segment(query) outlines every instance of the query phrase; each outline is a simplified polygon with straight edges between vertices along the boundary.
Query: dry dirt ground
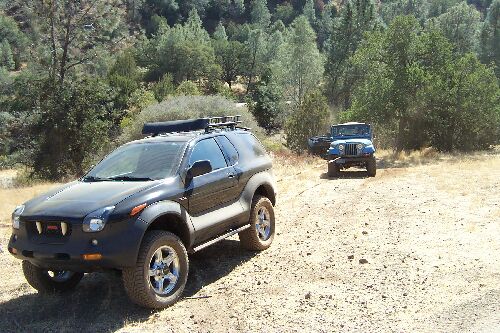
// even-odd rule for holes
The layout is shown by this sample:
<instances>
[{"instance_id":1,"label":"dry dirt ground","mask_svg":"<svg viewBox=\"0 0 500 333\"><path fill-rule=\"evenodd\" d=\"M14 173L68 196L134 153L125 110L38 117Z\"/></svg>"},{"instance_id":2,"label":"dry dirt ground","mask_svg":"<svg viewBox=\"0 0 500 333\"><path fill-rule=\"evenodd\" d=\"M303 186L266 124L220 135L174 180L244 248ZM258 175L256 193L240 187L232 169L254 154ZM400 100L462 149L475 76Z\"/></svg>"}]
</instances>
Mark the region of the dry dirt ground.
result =
<instances>
[{"instance_id":1,"label":"dry dirt ground","mask_svg":"<svg viewBox=\"0 0 500 333\"><path fill-rule=\"evenodd\" d=\"M171 308L155 312L144 310L129 303L118 276L111 274L87 274L76 292L67 296L40 296L24 282L19 262L4 253L10 230L9 215L15 205L46 189L52 185L40 185L28 188L0 189L0 240L4 251L0 256L0 332L17 331L74 332L78 331L165 332L500 332L500 155L483 153L470 158L442 156L422 164L410 159L400 162L380 161L376 178L367 178L364 172L348 172L338 179L329 179L324 173L326 166L321 160L275 157L275 169L280 191L276 209L277 235L271 248L261 253L253 253L240 250L237 238L226 240L191 257L190 274L185 297Z\"/></svg>"}]
</instances>

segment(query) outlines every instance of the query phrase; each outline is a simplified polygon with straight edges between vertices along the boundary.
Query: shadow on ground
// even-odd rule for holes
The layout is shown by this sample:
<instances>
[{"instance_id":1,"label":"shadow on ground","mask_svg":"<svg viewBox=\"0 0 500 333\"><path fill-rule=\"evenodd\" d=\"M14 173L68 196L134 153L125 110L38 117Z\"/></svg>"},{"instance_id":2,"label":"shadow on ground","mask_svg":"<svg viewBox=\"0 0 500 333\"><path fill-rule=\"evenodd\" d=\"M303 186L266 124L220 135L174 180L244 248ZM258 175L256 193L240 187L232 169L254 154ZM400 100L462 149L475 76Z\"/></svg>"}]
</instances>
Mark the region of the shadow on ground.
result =
<instances>
[{"instance_id":1,"label":"shadow on ground","mask_svg":"<svg viewBox=\"0 0 500 333\"><path fill-rule=\"evenodd\" d=\"M359 169L359 171L341 171L338 177L329 177L327 173L323 173L320 175L320 179L334 180L341 179L355 179L368 178L368 176L367 172L362 170L363 169Z\"/></svg>"},{"instance_id":2,"label":"shadow on ground","mask_svg":"<svg viewBox=\"0 0 500 333\"><path fill-rule=\"evenodd\" d=\"M85 276L74 293L59 295L48 295L30 294L21 296L0 304L0 332L93 332L114 331L120 329L129 322L139 322L147 320L153 311L141 308L130 302L124 290L120 275L116 273L93 273ZM205 286L214 282L226 275L237 266L251 259L256 254L241 249L237 240L225 240L190 257L190 275L183 297L192 297Z\"/></svg>"}]
</instances>

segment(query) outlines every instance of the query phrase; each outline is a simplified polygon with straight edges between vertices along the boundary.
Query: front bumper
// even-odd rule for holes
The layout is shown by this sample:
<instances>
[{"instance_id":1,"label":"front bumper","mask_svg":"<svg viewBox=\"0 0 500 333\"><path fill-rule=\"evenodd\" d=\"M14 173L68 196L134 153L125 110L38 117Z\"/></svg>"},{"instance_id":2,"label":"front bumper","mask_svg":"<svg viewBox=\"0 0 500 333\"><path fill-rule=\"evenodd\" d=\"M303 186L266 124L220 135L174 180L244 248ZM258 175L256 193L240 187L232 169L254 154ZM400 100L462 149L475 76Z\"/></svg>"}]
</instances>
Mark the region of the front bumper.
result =
<instances>
[{"instance_id":1,"label":"front bumper","mask_svg":"<svg viewBox=\"0 0 500 333\"><path fill-rule=\"evenodd\" d=\"M363 164L367 162L369 160L373 158L373 154L364 154L360 156L358 156L328 155L328 160L333 162L339 165L354 165Z\"/></svg>"},{"instance_id":2,"label":"front bumper","mask_svg":"<svg viewBox=\"0 0 500 333\"><path fill-rule=\"evenodd\" d=\"M19 229L13 229L8 246L9 252L15 257L22 260L27 260L39 267L56 270L67 270L85 272L106 269L119 269L135 265L140 244L147 226L145 222L137 218L107 224L102 231L94 233L85 233L81 228L81 224L72 224L72 233L64 240L55 238L51 239L40 237L32 232L26 225L30 222L22 221ZM83 259L83 254L100 254L102 259L94 260L87 260Z\"/></svg>"}]
</instances>

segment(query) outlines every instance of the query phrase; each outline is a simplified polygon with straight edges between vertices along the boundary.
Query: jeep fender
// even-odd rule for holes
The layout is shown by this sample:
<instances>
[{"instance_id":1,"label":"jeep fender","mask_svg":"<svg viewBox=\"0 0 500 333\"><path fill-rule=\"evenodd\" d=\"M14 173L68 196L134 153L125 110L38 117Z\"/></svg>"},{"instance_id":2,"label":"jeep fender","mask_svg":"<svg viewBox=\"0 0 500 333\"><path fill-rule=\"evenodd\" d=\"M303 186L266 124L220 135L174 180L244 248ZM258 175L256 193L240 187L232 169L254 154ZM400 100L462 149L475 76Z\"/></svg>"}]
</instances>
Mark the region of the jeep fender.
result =
<instances>
[{"instance_id":1,"label":"jeep fender","mask_svg":"<svg viewBox=\"0 0 500 333\"><path fill-rule=\"evenodd\" d=\"M245 211L249 213L251 208L252 200L257 190L261 185L265 192L263 194L267 196L271 201L274 206L276 203L276 196L277 192L276 188L276 184L271 173L268 171L264 171L266 172L261 172L254 175L249 179L240 197L240 201Z\"/></svg>"},{"instance_id":2,"label":"jeep fender","mask_svg":"<svg viewBox=\"0 0 500 333\"><path fill-rule=\"evenodd\" d=\"M175 216L185 229L187 232L183 235L177 235L182 239L185 244L186 248L190 248L193 244L194 240L194 228L190 216L184 207L176 201L167 200L154 203L144 209L141 213L137 222L142 224L143 232L142 238L152 223L163 216Z\"/></svg>"}]
</instances>

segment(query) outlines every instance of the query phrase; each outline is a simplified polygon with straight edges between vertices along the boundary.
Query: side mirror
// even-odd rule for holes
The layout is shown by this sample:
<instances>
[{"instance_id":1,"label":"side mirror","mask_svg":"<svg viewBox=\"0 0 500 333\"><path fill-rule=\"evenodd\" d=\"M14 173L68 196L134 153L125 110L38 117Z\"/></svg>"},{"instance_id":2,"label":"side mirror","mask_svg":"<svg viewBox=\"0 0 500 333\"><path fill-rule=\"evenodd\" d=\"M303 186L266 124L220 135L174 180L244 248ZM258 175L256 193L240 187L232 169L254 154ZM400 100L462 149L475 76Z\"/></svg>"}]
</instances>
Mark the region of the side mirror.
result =
<instances>
[{"instance_id":1,"label":"side mirror","mask_svg":"<svg viewBox=\"0 0 500 333\"><path fill-rule=\"evenodd\" d=\"M196 161L187 172L187 178L191 179L195 177L209 173L213 170L212 169L210 161L206 160L199 160L201 161Z\"/></svg>"}]
</instances>

